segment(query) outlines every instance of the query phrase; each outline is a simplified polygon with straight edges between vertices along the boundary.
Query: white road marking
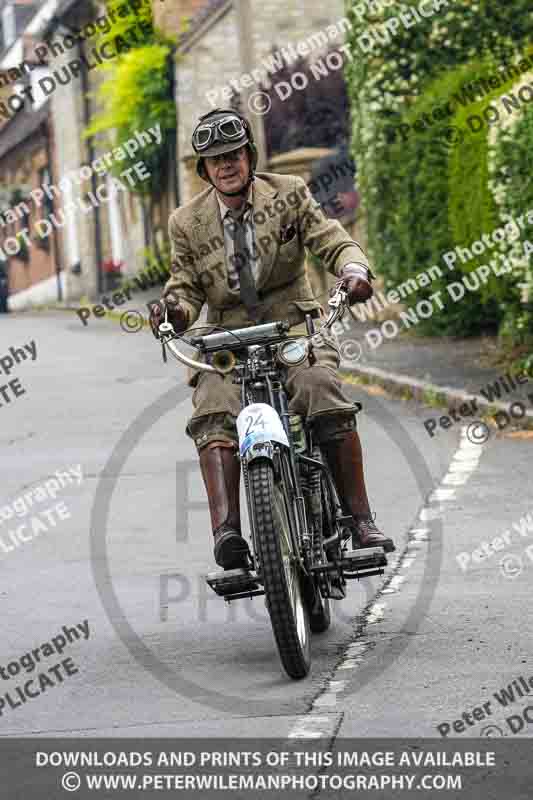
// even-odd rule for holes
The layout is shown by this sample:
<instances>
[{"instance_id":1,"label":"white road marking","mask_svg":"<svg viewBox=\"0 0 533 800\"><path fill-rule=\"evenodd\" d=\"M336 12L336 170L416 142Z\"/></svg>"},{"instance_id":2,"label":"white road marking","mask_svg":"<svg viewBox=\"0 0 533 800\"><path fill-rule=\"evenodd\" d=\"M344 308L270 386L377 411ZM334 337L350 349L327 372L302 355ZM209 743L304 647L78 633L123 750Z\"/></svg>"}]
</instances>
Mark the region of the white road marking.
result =
<instances>
[{"instance_id":1,"label":"white road marking","mask_svg":"<svg viewBox=\"0 0 533 800\"><path fill-rule=\"evenodd\" d=\"M374 603L369 610L367 618L367 624L374 624L381 621L384 617L386 603Z\"/></svg>"},{"instance_id":2,"label":"white road marking","mask_svg":"<svg viewBox=\"0 0 533 800\"><path fill-rule=\"evenodd\" d=\"M382 590L382 594L390 594L398 592L403 582L405 581L406 577L405 575L394 575L386 588Z\"/></svg>"},{"instance_id":3,"label":"white road marking","mask_svg":"<svg viewBox=\"0 0 533 800\"><path fill-rule=\"evenodd\" d=\"M436 501L441 502L455 499L456 495L456 490L452 488L447 489L445 488L435 490L429 497L428 500L430 502Z\"/></svg>"}]
</instances>

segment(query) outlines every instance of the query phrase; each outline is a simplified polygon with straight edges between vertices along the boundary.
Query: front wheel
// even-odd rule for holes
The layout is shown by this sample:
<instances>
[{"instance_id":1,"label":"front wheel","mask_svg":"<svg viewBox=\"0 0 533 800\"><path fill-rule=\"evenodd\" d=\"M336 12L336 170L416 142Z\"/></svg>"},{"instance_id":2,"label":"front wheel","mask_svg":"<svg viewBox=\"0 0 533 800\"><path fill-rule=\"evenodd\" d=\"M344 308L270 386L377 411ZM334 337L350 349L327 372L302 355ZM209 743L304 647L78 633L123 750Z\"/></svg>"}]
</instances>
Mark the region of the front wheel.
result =
<instances>
[{"instance_id":1,"label":"front wheel","mask_svg":"<svg viewBox=\"0 0 533 800\"><path fill-rule=\"evenodd\" d=\"M291 538L291 515L288 510L288 501L282 480L276 481L272 463L267 459L257 459L248 466L249 492L255 524L257 555L261 570L266 599L266 604L283 667L291 678L300 679L307 675L311 665L309 623L307 611L303 601L300 572Z\"/></svg>"}]
</instances>

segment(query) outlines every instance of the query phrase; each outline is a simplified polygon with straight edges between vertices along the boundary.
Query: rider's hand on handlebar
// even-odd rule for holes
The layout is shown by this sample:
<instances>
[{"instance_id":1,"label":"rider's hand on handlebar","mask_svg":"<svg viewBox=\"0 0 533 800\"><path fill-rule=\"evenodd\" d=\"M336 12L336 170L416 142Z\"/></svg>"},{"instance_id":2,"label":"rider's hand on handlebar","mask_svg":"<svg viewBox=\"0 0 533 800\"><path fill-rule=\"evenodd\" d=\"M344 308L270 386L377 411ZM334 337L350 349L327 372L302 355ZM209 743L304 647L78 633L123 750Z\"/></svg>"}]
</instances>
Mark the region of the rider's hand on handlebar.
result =
<instances>
[{"instance_id":1,"label":"rider's hand on handlebar","mask_svg":"<svg viewBox=\"0 0 533 800\"><path fill-rule=\"evenodd\" d=\"M373 274L362 265L354 265L350 264L343 267L340 277L335 287L336 289L340 284L347 293L347 301L350 306L356 303L360 303L365 302L373 296L373 290L370 281Z\"/></svg>"},{"instance_id":2,"label":"rider's hand on handlebar","mask_svg":"<svg viewBox=\"0 0 533 800\"><path fill-rule=\"evenodd\" d=\"M158 331L158 327L165 319L165 312L167 312L168 320L172 325L176 333L181 333L186 330L188 323L188 312L178 303L174 303L169 300L162 299L151 307L149 320L153 334L157 338L159 338Z\"/></svg>"}]
</instances>

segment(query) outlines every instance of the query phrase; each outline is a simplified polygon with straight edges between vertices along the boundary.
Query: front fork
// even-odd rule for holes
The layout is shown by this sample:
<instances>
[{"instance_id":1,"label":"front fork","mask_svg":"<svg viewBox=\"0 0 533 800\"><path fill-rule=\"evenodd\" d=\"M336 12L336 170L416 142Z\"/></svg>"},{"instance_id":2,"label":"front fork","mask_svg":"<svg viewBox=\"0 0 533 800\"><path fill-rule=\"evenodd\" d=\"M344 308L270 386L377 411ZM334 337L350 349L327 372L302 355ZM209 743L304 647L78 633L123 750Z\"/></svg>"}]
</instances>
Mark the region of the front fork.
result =
<instances>
[{"instance_id":1,"label":"front fork","mask_svg":"<svg viewBox=\"0 0 533 800\"><path fill-rule=\"evenodd\" d=\"M298 458L292 446L288 449L275 441L255 444L241 460L244 478L248 511L255 554L257 551L257 527L250 498L247 465L255 458L266 458L271 461L276 480L282 480L287 494L288 512L291 524L291 536L293 552L304 574L309 575L308 567L312 564L312 539L309 528L304 497L301 484ZM288 440L292 445L292 435L290 427L287 397L281 381L275 379L278 375L274 371L262 376L262 380L258 382L242 380L241 407L254 402L267 402L279 415ZM282 452L286 455L284 459Z\"/></svg>"},{"instance_id":2,"label":"front fork","mask_svg":"<svg viewBox=\"0 0 533 800\"><path fill-rule=\"evenodd\" d=\"M276 442L265 442L254 445L241 460L244 479L248 512L254 549L257 554L257 538L260 534L255 519L253 505L250 497L248 475L248 465L257 458L266 458L271 462L276 482L282 479L287 502L287 512L290 522L290 530L292 549L294 556L303 572L307 575L310 562L312 541L307 524L307 518L304 498L301 492L297 491L295 485L298 474L293 472L294 453ZM283 458L283 451L289 457Z\"/></svg>"}]
</instances>

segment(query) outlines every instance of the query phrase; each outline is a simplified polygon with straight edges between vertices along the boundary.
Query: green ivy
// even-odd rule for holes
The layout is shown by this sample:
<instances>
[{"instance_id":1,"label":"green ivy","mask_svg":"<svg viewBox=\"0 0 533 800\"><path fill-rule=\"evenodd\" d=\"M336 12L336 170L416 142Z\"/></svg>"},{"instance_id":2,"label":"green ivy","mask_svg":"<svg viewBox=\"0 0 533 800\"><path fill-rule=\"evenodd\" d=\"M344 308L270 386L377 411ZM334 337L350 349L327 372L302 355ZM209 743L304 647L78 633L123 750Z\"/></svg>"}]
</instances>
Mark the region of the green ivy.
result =
<instances>
[{"instance_id":1,"label":"green ivy","mask_svg":"<svg viewBox=\"0 0 533 800\"><path fill-rule=\"evenodd\" d=\"M360 53L359 38L398 13L396 5L372 14L369 10L361 21L354 12L355 1L347 13L353 26L349 40L352 57L347 69L352 113L352 151L357 164L362 205L368 225L369 253L377 269L390 287L438 264L444 276L416 294L417 299L425 298L455 280L488 260L482 256L449 272L440 255L458 245L466 246L499 225L498 213L489 188L487 125L481 133L471 134L466 121L506 90L502 86L474 105L463 108L455 101L452 116L419 131L412 131L405 141L391 130L402 124L413 124L418 117L445 103L469 81L496 72L499 64L524 51L531 40L533 24L529 0L512 0L503 4L494 0L456 0L450 7L409 28L400 27L389 43L376 44L370 53ZM493 278L481 292L467 293L460 303L455 304L444 294L446 308L419 326L429 332L467 335L496 329L505 316L507 304L516 302L516 290L510 282ZM419 6L417 0L409 0L402 8ZM450 140L450 133L457 131L457 142ZM526 168L522 162L516 171Z\"/></svg>"},{"instance_id":2,"label":"green ivy","mask_svg":"<svg viewBox=\"0 0 533 800\"><path fill-rule=\"evenodd\" d=\"M525 211L533 209L533 107L529 106L523 112L521 117L512 130L505 130L499 135L492 153L494 157L494 179L503 189L501 211L515 218L521 216ZM529 302L525 304L519 302L518 293L506 305L503 325L501 331L502 336L514 345L528 345L531 351L533 346L533 260L530 253L528 268L524 276L524 282L529 285ZM533 355L528 355L519 364L526 369L533 369ZM533 231L526 238L533 245Z\"/></svg>"}]
</instances>

